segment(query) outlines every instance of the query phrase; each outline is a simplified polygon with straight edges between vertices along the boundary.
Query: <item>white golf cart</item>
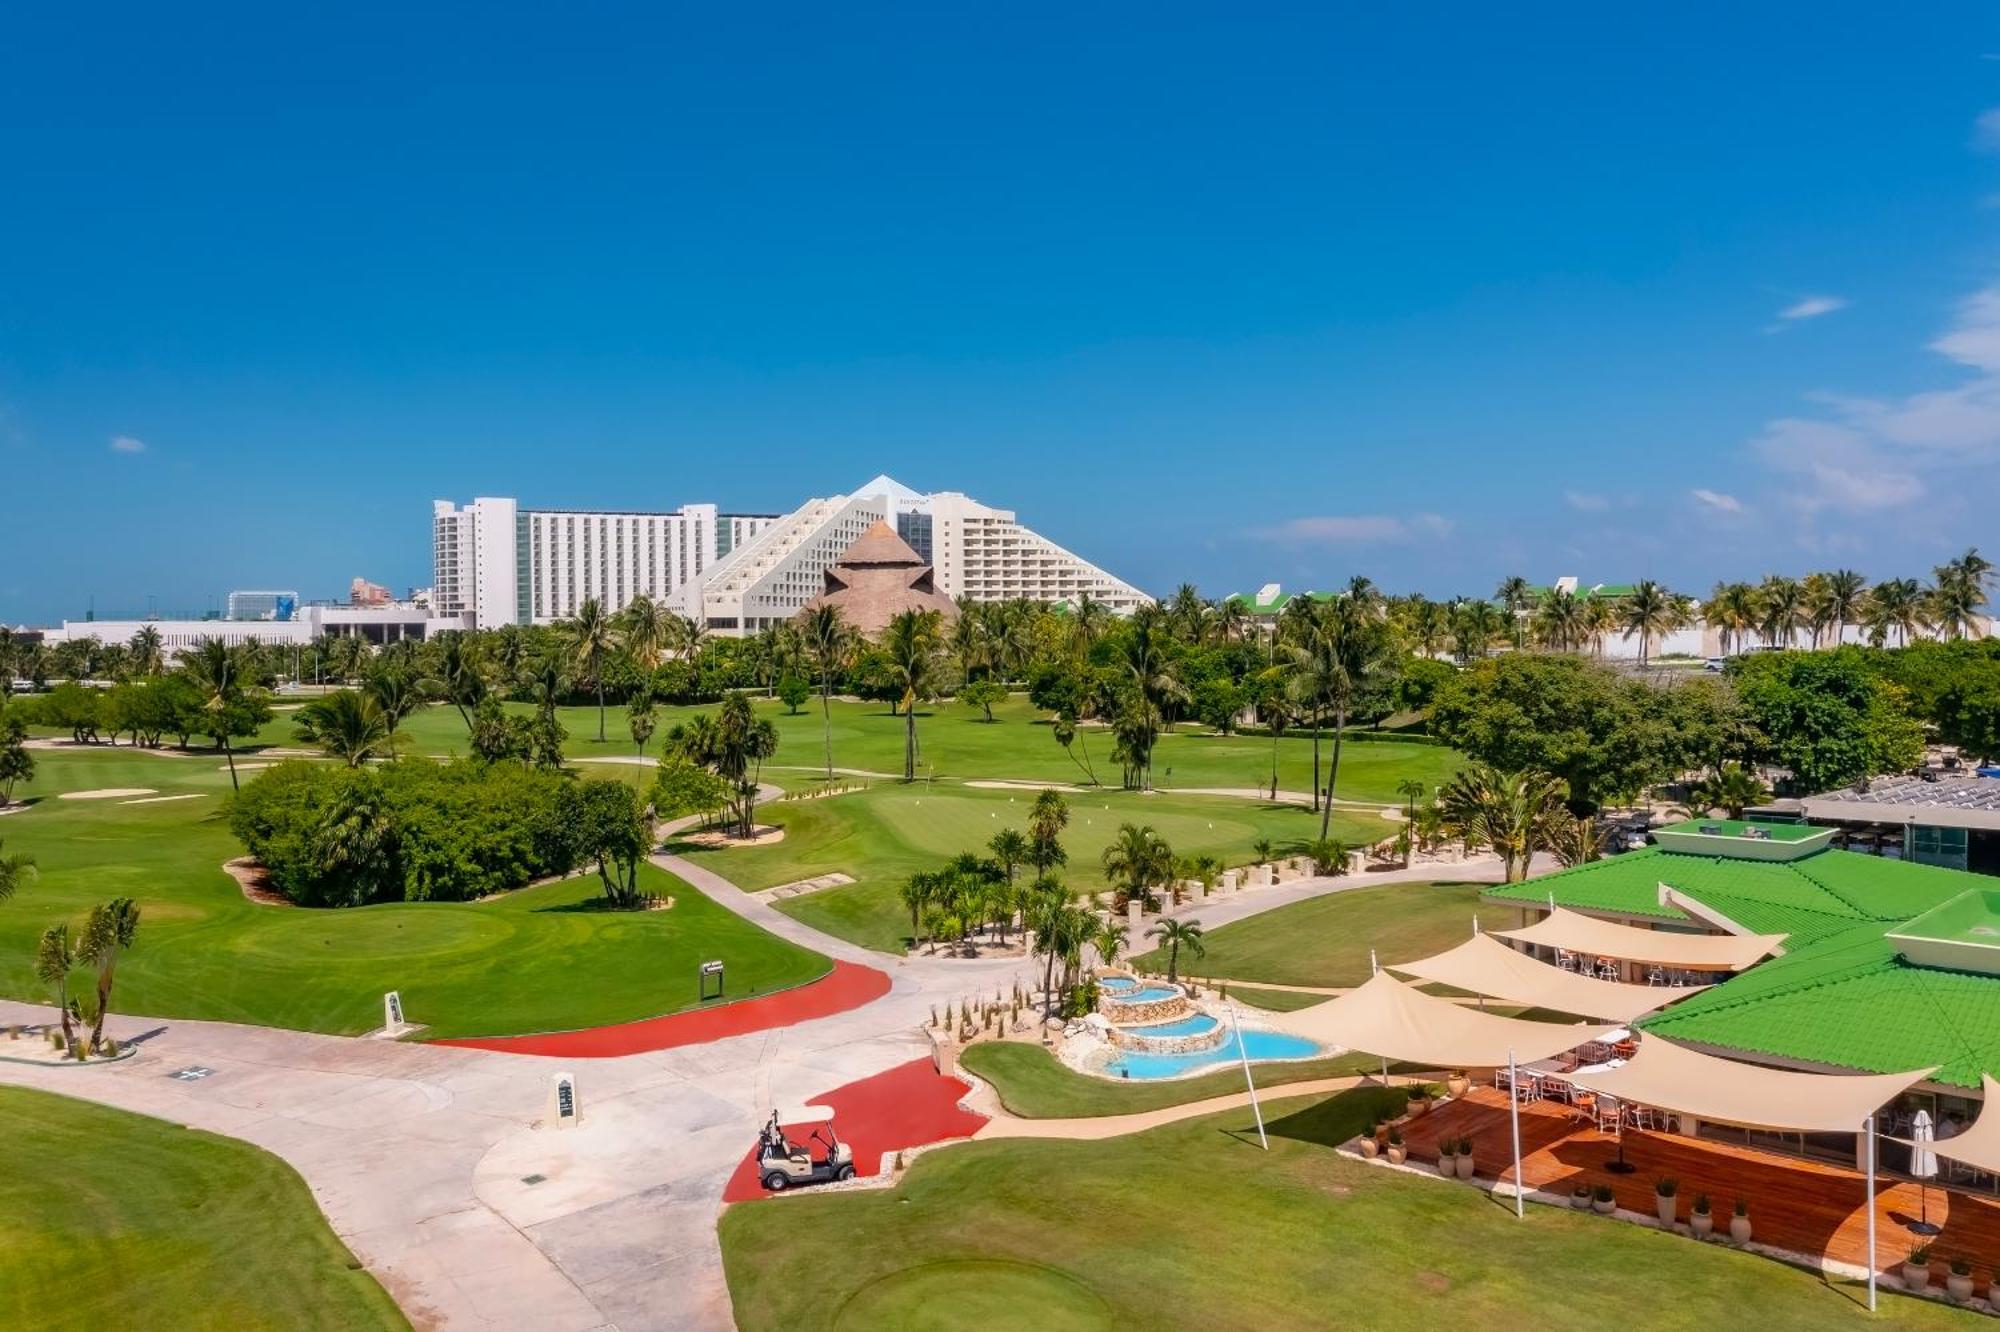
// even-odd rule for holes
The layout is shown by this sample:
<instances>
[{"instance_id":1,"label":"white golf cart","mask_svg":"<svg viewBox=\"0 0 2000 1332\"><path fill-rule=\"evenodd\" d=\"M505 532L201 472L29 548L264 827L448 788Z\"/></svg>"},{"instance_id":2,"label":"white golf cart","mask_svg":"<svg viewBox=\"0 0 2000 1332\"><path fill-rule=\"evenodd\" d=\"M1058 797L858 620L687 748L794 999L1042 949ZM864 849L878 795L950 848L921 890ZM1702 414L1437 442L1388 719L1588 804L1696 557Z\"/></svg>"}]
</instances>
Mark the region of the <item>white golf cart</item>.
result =
<instances>
[{"instance_id":1,"label":"white golf cart","mask_svg":"<svg viewBox=\"0 0 2000 1332\"><path fill-rule=\"evenodd\" d=\"M834 1109L822 1106L807 1106L781 1112L775 1109L759 1137L758 1172L764 1188L774 1192L797 1186L855 1178L852 1147L840 1141L833 1127ZM794 1142L784 1135L787 1124L793 1128L812 1127L803 1142ZM815 1155L815 1143L819 1144L821 1155Z\"/></svg>"}]
</instances>

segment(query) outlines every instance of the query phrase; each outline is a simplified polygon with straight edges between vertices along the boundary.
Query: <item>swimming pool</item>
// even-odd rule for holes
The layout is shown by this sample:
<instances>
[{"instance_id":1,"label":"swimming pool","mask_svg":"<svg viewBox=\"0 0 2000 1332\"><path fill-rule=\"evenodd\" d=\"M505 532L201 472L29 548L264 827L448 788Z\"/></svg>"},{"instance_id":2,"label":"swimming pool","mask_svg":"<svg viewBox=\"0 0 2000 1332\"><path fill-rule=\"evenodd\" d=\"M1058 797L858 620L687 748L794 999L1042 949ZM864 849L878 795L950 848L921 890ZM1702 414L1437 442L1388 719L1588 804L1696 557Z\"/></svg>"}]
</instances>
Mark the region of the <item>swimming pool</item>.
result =
<instances>
[{"instance_id":1,"label":"swimming pool","mask_svg":"<svg viewBox=\"0 0 2000 1332\"><path fill-rule=\"evenodd\" d=\"M1239 1060L1239 1034L1234 1033L1215 1048L1176 1054L1152 1054L1120 1050L1102 1071L1110 1077L1137 1080L1159 1080L1224 1066ZM1244 1030L1239 1033L1242 1046L1250 1062L1312 1058L1323 1052L1316 1042L1284 1033L1256 1030Z\"/></svg>"},{"instance_id":2,"label":"swimming pool","mask_svg":"<svg viewBox=\"0 0 2000 1332\"><path fill-rule=\"evenodd\" d=\"M1168 1022L1123 1026L1118 1029L1129 1035L1144 1038L1174 1038L1209 1034L1220 1026L1218 1019L1205 1013L1196 1013Z\"/></svg>"},{"instance_id":3,"label":"swimming pool","mask_svg":"<svg viewBox=\"0 0 2000 1332\"><path fill-rule=\"evenodd\" d=\"M1183 993L1178 987L1157 983L1150 983L1143 985L1132 985L1114 988L1101 984L1102 997L1117 1004L1136 1004L1154 1002L1178 997Z\"/></svg>"}]
</instances>

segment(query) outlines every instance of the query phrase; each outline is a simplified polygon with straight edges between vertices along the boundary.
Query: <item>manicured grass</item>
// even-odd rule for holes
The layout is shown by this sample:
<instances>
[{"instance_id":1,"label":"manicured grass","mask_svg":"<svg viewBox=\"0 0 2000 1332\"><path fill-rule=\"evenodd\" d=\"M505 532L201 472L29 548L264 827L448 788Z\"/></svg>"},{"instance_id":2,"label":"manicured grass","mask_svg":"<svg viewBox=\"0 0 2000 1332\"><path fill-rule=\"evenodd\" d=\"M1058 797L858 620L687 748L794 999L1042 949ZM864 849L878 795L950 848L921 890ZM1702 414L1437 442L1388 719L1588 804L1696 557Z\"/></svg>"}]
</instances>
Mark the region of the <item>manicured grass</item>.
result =
<instances>
[{"instance_id":1,"label":"manicured grass","mask_svg":"<svg viewBox=\"0 0 2000 1332\"><path fill-rule=\"evenodd\" d=\"M388 1296L331 1231L302 1179L281 1160L245 1143L61 1096L0 1086L0 1142L6 1143L7 1163L0 1179L0 1327L21 1328L401 1329L409 1326Z\"/></svg>"},{"instance_id":2,"label":"manicured grass","mask_svg":"<svg viewBox=\"0 0 2000 1332\"><path fill-rule=\"evenodd\" d=\"M1266 1103L1271 1150L1259 1151L1248 1110L1229 1111L1106 1142L994 1140L944 1148L921 1157L898 1187L744 1204L726 1210L719 1229L737 1325L745 1330L963 1327L962 1309L978 1309L981 1329L1366 1327L1430 1332L1455 1327L1640 1328L1700 1332L1754 1318L1761 1332L1808 1332L1845 1327L1977 1328L1976 1315L1885 1294L1883 1315L1865 1313L1856 1288L1742 1252L1574 1212L1533 1206L1524 1222L1480 1191L1348 1161L1332 1149L1367 1124L1384 1099L1376 1090Z\"/></svg>"},{"instance_id":3,"label":"manicured grass","mask_svg":"<svg viewBox=\"0 0 2000 1332\"><path fill-rule=\"evenodd\" d=\"M909 916L896 894L911 873L935 867L959 851L983 851L993 835L1005 827L1024 830L1034 791L880 783L863 792L763 806L758 818L786 828L784 841L763 847L687 852L745 889L759 889L839 870L855 876L855 884L780 901L778 908L818 929L882 951L902 952L910 934ZM1093 891L1107 887L1099 857L1124 822L1150 825L1180 854L1214 854L1233 864L1254 859L1254 842L1267 837L1278 847L1294 849L1318 835L1318 817L1298 807L1217 797L1102 791L1070 795L1071 819L1063 840L1069 857L1063 878L1075 889ZM1340 811L1333 820L1334 834L1355 843L1373 838L1391 825L1367 811Z\"/></svg>"},{"instance_id":4,"label":"manicured grass","mask_svg":"<svg viewBox=\"0 0 2000 1332\"><path fill-rule=\"evenodd\" d=\"M1036 711L1022 694L995 706L995 723L985 723L979 711L947 701L919 707L920 774L940 778L1004 778L1086 784L1086 774L1054 740L1046 715ZM1164 789L1184 787L1268 788L1273 744L1268 737L1213 735L1185 722L1160 738L1155 755L1154 785ZM1460 765L1460 756L1444 747L1394 741L1354 741L1344 745L1337 796L1399 806L1398 782L1413 776L1435 786ZM901 776L904 722L883 704L836 701L831 705L835 765ZM781 740L771 777L781 784L806 781L823 759L822 723L816 698L794 716L779 702L755 698L758 714L775 722ZM609 708L605 743L598 744L596 707L565 707L558 713L569 734L567 753L576 758L635 757L622 706ZM433 705L408 718L403 727L405 752L466 754L466 730L457 710L447 705ZM1312 747L1309 737L1288 734L1278 742L1280 785L1301 792L1311 787ZM1099 781L1115 786L1120 779L1107 730L1085 727L1078 755L1087 750ZM299 746L293 735L296 713L282 712L246 745ZM713 704L656 709L659 737L695 713L713 711ZM1331 759L1331 739L1322 742L1322 760ZM662 746L657 738L648 750L655 757Z\"/></svg>"},{"instance_id":5,"label":"manicured grass","mask_svg":"<svg viewBox=\"0 0 2000 1332\"><path fill-rule=\"evenodd\" d=\"M1193 1078L1158 1082L1121 1082L1092 1077L1068 1068L1037 1043L990 1041L973 1044L963 1052L962 1067L993 1085L1008 1111L1025 1118L1072 1118L1132 1114L1245 1091L1245 1082L1238 1064ZM1259 1091L1284 1084L1376 1071L1380 1061L1368 1056L1346 1055L1328 1059L1254 1065L1254 1073Z\"/></svg>"},{"instance_id":6,"label":"manicured grass","mask_svg":"<svg viewBox=\"0 0 2000 1332\"><path fill-rule=\"evenodd\" d=\"M1210 931L1205 937L1205 955L1197 960L1182 959L1197 975L1289 985L1354 986L1368 979L1371 948L1383 963L1417 960L1456 945L1468 937L1482 885L1461 883L1407 883L1352 889L1289 905ZM1165 955L1150 952L1132 960L1135 964L1165 971Z\"/></svg>"},{"instance_id":7,"label":"manicured grass","mask_svg":"<svg viewBox=\"0 0 2000 1332\"><path fill-rule=\"evenodd\" d=\"M382 992L398 989L411 1020L428 1026L427 1036L504 1035L629 1021L698 1003L697 965L706 957L726 960L733 993L745 995L798 985L827 971L826 959L761 931L651 866L642 867L642 886L676 900L672 910L632 913L597 911L600 888L594 874L473 903L398 903L357 909L309 910L251 904L220 866L242 852L220 815L229 777L209 755L181 758L91 750L39 752L34 808L0 819L6 851L35 855L41 874L0 909L0 994L41 1002L48 996L29 971L37 935L51 923L80 920L91 904L121 894L138 900L143 914L137 944L119 966L114 1004L126 1012L228 1020L350 1034L380 1026ZM62 790L145 787L196 798L137 805L55 799Z\"/></svg>"},{"instance_id":8,"label":"manicured grass","mask_svg":"<svg viewBox=\"0 0 2000 1332\"><path fill-rule=\"evenodd\" d=\"M1229 997L1248 1006L1272 1012L1289 1012L1326 1002L1331 996L1320 994L1237 985L1230 985Z\"/></svg>"}]
</instances>

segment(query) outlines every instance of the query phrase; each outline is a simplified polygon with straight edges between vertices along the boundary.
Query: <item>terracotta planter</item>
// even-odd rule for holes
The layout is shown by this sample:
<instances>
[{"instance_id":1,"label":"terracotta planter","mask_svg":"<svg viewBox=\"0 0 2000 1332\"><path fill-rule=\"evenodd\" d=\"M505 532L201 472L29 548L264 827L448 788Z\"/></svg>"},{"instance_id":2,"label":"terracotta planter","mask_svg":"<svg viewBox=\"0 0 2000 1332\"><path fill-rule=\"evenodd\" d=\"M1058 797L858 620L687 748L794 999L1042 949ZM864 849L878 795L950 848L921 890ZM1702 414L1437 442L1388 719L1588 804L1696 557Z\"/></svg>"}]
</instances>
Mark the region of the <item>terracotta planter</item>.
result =
<instances>
[{"instance_id":1,"label":"terracotta planter","mask_svg":"<svg viewBox=\"0 0 2000 1332\"><path fill-rule=\"evenodd\" d=\"M1446 1085L1449 1095L1454 1098L1464 1097L1470 1086L1470 1080L1467 1076L1455 1074L1447 1078Z\"/></svg>"},{"instance_id":2,"label":"terracotta planter","mask_svg":"<svg viewBox=\"0 0 2000 1332\"><path fill-rule=\"evenodd\" d=\"M1677 1196L1656 1194L1656 1214L1663 1227L1672 1228L1676 1222Z\"/></svg>"},{"instance_id":3,"label":"terracotta planter","mask_svg":"<svg viewBox=\"0 0 2000 1332\"><path fill-rule=\"evenodd\" d=\"M1616 1199L1600 1200L1593 1198L1591 1206L1594 1211L1601 1215L1610 1215L1616 1210Z\"/></svg>"},{"instance_id":4,"label":"terracotta planter","mask_svg":"<svg viewBox=\"0 0 2000 1332\"><path fill-rule=\"evenodd\" d=\"M1365 1159L1375 1159L1381 1151L1381 1146L1373 1136L1365 1136L1360 1138L1357 1145L1360 1153Z\"/></svg>"},{"instance_id":5,"label":"terracotta planter","mask_svg":"<svg viewBox=\"0 0 2000 1332\"><path fill-rule=\"evenodd\" d=\"M1903 1283L1906 1289L1915 1292L1927 1290L1929 1283L1929 1271L1928 1264L1905 1262L1902 1267Z\"/></svg>"},{"instance_id":6,"label":"terracotta planter","mask_svg":"<svg viewBox=\"0 0 2000 1332\"><path fill-rule=\"evenodd\" d=\"M1391 1145L1386 1148L1386 1156L1391 1164L1401 1165L1405 1162L1407 1153L1405 1147L1401 1145Z\"/></svg>"},{"instance_id":7,"label":"terracotta planter","mask_svg":"<svg viewBox=\"0 0 2000 1332\"><path fill-rule=\"evenodd\" d=\"M1730 1223L1730 1233L1734 1241L1740 1245L1749 1243L1752 1235L1752 1228L1750 1219L1745 1216L1732 1216Z\"/></svg>"},{"instance_id":8,"label":"terracotta planter","mask_svg":"<svg viewBox=\"0 0 2000 1332\"><path fill-rule=\"evenodd\" d=\"M1458 1179L1469 1181L1475 1177L1476 1169L1475 1158L1470 1154L1460 1154L1456 1159L1456 1171Z\"/></svg>"},{"instance_id":9,"label":"terracotta planter","mask_svg":"<svg viewBox=\"0 0 2000 1332\"><path fill-rule=\"evenodd\" d=\"M1690 1231L1696 1238L1706 1238L1712 1233L1713 1225L1713 1215L1709 1213L1691 1213L1690 1220Z\"/></svg>"},{"instance_id":10,"label":"terracotta planter","mask_svg":"<svg viewBox=\"0 0 2000 1332\"><path fill-rule=\"evenodd\" d=\"M1428 1098L1413 1099L1406 1102L1406 1117L1413 1119L1427 1112L1431 1104Z\"/></svg>"},{"instance_id":11,"label":"terracotta planter","mask_svg":"<svg viewBox=\"0 0 2000 1332\"><path fill-rule=\"evenodd\" d=\"M1970 1301L1975 1279L1969 1274L1963 1275L1951 1274L1947 1276L1947 1290L1953 1300L1960 1302Z\"/></svg>"},{"instance_id":12,"label":"terracotta planter","mask_svg":"<svg viewBox=\"0 0 2000 1332\"><path fill-rule=\"evenodd\" d=\"M1456 1174L1456 1155L1440 1155L1437 1160L1436 1165L1437 1172L1444 1178L1453 1178Z\"/></svg>"}]
</instances>

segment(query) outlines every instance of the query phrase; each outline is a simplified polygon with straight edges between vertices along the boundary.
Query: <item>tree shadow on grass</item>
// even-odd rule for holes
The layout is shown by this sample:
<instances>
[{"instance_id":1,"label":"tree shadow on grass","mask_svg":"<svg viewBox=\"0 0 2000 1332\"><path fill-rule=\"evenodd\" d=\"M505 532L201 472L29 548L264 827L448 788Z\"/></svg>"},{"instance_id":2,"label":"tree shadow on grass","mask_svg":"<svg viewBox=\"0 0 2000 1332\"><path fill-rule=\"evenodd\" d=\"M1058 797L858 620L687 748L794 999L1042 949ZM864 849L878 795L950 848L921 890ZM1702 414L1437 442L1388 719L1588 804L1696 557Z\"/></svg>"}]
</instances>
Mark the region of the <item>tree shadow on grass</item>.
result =
<instances>
[{"instance_id":1,"label":"tree shadow on grass","mask_svg":"<svg viewBox=\"0 0 2000 1332\"><path fill-rule=\"evenodd\" d=\"M539 906L531 909L531 913L605 914L639 916L646 914L649 903L628 906L614 903L600 895L578 901Z\"/></svg>"}]
</instances>

